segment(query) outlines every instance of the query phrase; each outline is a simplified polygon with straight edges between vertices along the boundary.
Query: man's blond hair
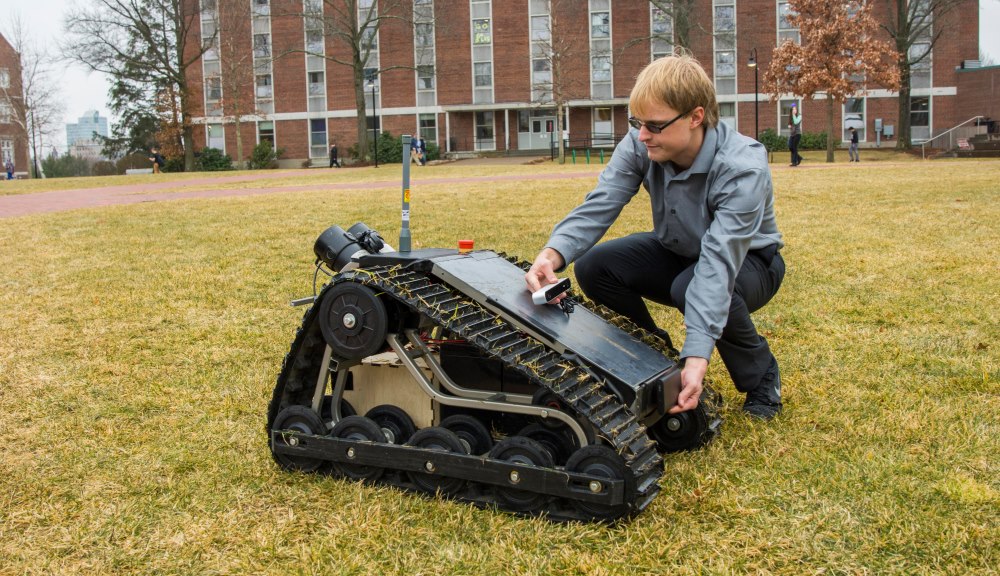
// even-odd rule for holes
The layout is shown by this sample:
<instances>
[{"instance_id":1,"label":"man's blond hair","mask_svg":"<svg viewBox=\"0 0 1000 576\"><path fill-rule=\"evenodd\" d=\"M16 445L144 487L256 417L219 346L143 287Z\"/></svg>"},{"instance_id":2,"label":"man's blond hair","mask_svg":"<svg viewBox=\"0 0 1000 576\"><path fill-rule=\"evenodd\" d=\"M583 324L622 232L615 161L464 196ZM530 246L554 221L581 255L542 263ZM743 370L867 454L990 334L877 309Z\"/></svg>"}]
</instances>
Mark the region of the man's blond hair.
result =
<instances>
[{"instance_id":1,"label":"man's blond hair","mask_svg":"<svg viewBox=\"0 0 1000 576\"><path fill-rule=\"evenodd\" d=\"M641 71L631 92L629 104L630 113L634 116L642 118L650 105L664 104L680 113L686 113L700 106L705 109L704 126L713 127L718 123L719 111L713 83L697 60L688 55L662 57L652 62ZM654 120L670 120L658 118Z\"/></svg>"}]
</instances>

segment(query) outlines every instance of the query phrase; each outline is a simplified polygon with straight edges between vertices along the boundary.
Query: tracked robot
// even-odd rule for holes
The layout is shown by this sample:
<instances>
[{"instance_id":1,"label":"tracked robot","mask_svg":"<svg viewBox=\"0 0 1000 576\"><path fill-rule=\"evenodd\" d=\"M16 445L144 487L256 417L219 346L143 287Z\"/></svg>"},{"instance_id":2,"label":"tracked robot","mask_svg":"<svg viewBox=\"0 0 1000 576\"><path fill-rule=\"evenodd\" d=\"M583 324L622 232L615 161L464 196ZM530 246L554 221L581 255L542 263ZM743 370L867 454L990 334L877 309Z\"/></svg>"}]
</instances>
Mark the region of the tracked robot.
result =
<instances>
[{"instance_id":1,"label":"tracked robot","mask_svg":"<svg viewBox=\"0 0 1000 576\"><path fill-rule=\"evenodd\" d=\"M346 230L333 225L315 242L316 272L329 275L319 293L296 303L309 305L279 374L267 414L267 431L273 459L289 471L328 472L349 480L392 485L401 489L554 520L617 522L635 517L655 499L664 469L661 453L702 447L718 433L720 396L707 386L696 409L669 415L680 388L680 371L676 351L650 333L606 309L570 296L556 305L550 302L566 291L566 284L532 296L525 288L524 274L529 264L489 250L418 249L393 251L368 225L358 223Z\"/></svg>"}]
</instances>

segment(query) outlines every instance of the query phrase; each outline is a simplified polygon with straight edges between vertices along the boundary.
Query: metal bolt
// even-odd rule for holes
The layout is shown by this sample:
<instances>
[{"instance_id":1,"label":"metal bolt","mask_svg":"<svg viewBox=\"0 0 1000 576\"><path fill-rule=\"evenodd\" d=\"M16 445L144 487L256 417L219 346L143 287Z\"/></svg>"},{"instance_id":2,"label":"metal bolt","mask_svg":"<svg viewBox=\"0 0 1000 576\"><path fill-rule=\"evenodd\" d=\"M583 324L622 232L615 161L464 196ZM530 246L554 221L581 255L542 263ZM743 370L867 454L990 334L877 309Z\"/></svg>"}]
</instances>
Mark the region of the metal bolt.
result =
<instances>
[{"instance_id":1,"label":"metal bolt","mask_svg":"<svg viewBox=\"0 0 1000 576\"><path fill-rule=\"evenodd\" d=\"M601 483L601 482L594 480L589 483L589 487L592 493L600 493L603 487Z\"/></svg>"},{"instance_id":2,"label":"metal bolt","mask_svg":"<svg viewBox=\"0 0 1000 576\"><path fill-rule=\"evenodd\" d=\"M433 472L437 469L436 468L433 462L429 461L427 461L424 466L427 471L429 472Z\"/></svg>"},{"instance_id":3,"label":"metal bolt","mask_svg":"<svg viewBox=\"0 0 1000 576\"><path fill-rule=\"evenodd\" d=\"M294 436L293 436L288 439L288 444L291 446L297 446L299 442L298 438Z\"/></svg>"},{"instance_id":4,"label":"metal bolt","mask_svg":"<svg viewBox=\"0 0 1000 576\"><path fill-rule=\"evenodd\" d=\"M356 317L351 313L347 313L342 317L342 322L345 327L349 329L353 329L356 325L357 321Z\"/></svg>"},{"instance_id":5,"label":"metal bolt","mask_svg":"<svg viewBox=\"0 0 1000 576\"><path fill-rule=\"evenodd\" d=\"M681 421L677 418L669 418L667 422L667 426L668 430L675 432L681 428Z\"/></svg>"},{"instance_id":6,"label":"metal bolt","mask_svg":"<svg viewBox=\"0 0 1000 576\"><path fill-rule=\"evenodd\" d=\"M347 456L352 459L355 457L355 450L353 447L349 447L347 451Z\"/></svg>"},{"instance_id":7,"label":"metal bolt","mask_svg":"<svg viewBox=\"0 0 1000 576\"><path fill-rule=\"evenodd\" d=\"M518 484L520 480L518 471L514 470L515 471L511 471L509 476L510 482L514 484Z\"/></svg>"},{"instance_id":8,"label":"metal bolt","mask_svg":"<svg viewBox=\"0 0 1000 576\"><path fill-rule=\"evenodd\" d=\"M549 416L549 412L546 410L542 410L540 414L542 418L548 418Z\"/></svg>"}]
</instances>

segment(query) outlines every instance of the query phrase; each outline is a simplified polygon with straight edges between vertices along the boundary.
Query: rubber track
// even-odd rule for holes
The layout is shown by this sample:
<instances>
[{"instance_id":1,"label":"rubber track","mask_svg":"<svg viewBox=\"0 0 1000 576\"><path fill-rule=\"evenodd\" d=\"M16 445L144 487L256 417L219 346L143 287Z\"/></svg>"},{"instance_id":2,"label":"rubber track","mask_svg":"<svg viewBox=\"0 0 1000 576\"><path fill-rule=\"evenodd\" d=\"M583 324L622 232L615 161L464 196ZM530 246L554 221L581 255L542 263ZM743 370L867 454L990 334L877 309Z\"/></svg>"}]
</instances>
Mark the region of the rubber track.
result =
<instances>
[{"instance_id":1,"label":"rubber track","mask_svg":"<svg viewBox=\"0 0 1000 576\"><path fill-rule=\"evenodd\" d=\"M470 298L424 273L403 271L398 266L357 270L339 275L334 282L354 281L380 292L384 292L475 346L481 351L520 373L537 385L549 389L577 414L587 420L594 428L597 435L613 447L624 460L634 479L634 492L628 516L633 516L647 507L660 490L658 481L662 473L663 463L644 427L616 397L605 392L603 386L584 368L561 356ZM550 515L558 516L557 510L549 510Z\"/></svg>"}]
</instances>

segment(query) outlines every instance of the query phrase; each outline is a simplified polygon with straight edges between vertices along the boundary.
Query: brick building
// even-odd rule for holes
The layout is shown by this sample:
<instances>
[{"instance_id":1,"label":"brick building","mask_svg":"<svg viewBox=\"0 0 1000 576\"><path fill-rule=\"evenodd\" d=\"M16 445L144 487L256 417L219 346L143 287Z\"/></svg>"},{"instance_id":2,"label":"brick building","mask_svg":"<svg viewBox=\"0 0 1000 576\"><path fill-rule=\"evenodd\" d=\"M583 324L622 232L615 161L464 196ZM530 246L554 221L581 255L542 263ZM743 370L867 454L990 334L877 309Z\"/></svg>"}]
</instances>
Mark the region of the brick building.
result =
<instances>
[{"instance_id":1,"label":"brick building","mask_svg":"<svg viewBox=\"0 0 1000 576\"><path fill-rule=\"evenodd\" d=\"M372 49L365 72L381 71L363 86L369 130L376 126L393 134L416 133L450 153L549 149L556 129L556 100L565 105L565 136L573 145L612 146L627 129L627 100L635 75L651 60L672 50L673 27L669 18L645 0L406 0L400 4L411 22L388 18L369 40ZM350 56L321 18L336 18L345 0L187 0L199 3L201 41L210 47L189 79L192 85L205 87L195 116L197 144L236 152L233 102L244 112L241 122L244 155L260 140L269 139L285 151L285 165L297 166L307 159L321 165L332 142L344 153L358 141L355 84L352 69L334 61ZM722 119L747 135L770 128L785 133L790 104L800 103L807 133L825 130L825 100L803 101L756 92L754 70L747 62L755 49L761 70L769 64L771 50L787 37L797 41L798 31L787 24L787 0L696 0L689 46L716 82ZM913 69L911 119L914 142L924 139L980 113L975 100L960 98L964 86L979 86L960 75L963 62L978 58L978 2L969 0L969 10L952 11L934 21L933 33L942 32L927 62ZM891 139L898 116L897 93L876 89L837 108L835 126L857 126L864 146ZM356 0L361 17L374 0ZM379 0L378 9L390 10L393 0Z\"/></svg>"},{"instance_id":2,"label":"brick building","mask_svg":"<svg viewBox=\"0 0 1000 576\"><path fill-rule=\"evenodd\" d=\"M20 56L6 39L0 33L0 167L6 164L8 159L13 160L16 173L27 173L29 164L28 143L22 124L16 120L22 115L22 82Z\"/></svg>"}]
</instances>

